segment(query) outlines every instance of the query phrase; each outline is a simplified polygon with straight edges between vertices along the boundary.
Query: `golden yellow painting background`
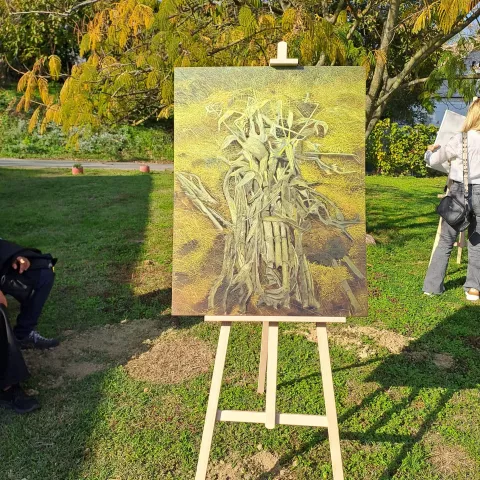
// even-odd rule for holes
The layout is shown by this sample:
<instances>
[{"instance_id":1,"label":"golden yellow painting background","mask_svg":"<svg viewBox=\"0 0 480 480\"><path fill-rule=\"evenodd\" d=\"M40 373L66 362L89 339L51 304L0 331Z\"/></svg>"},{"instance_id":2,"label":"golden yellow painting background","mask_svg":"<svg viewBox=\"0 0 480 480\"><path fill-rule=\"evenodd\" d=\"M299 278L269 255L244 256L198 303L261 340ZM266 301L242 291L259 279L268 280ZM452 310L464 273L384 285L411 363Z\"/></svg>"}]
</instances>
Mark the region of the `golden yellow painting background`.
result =
<instances>
[{"instance_id":1,"label":"golden yellow painting background","mask_svg":"<svg viewBox=\"0 0 480 480\"><path fill-rule=\"evenodd\" d=\"M324 157L323 162L354 172L347 175L327 174L312 162L302 161L299 166L306 182L319 183L315 188L336 203L348 220L358 215L362 222L347 229L354 242L347 240L336 228L325 226L319 222L312 222L313 228L303 239L309 251L334 251L343 248L360 271L365 273L364 127L365 121L365 75L361 67L313 67L296 70L277 70L267 67L228 67L223 68L176 68L175 73L175 171L194 173L200 177L205 188L219 202L215 207L225 218L229 216L222 189L223 178L229 167L219 158L225 155L221 147L228 132L225 127L218 129L218 118L237 100L254 92L258 98L281 100L287 105L306 98L320 105L313 118L327 123L329 128L326 137L310 139L318 145L320 152L357 154L360 162L338 157ZM223 258L223 238L208 218L194 207L176 180L175 187L173 265L173 315L203 315L207 313L207 298L209 291L220 272ZM367 304L366 282L355 278L346 266L331 266L309 262L314 280L320 289L320 301L325 307L325 315L345 316L351 313L365 316ZM347 279L359 305L353 313L351 301L340 284Z\"/></svg>"}]
</instances>

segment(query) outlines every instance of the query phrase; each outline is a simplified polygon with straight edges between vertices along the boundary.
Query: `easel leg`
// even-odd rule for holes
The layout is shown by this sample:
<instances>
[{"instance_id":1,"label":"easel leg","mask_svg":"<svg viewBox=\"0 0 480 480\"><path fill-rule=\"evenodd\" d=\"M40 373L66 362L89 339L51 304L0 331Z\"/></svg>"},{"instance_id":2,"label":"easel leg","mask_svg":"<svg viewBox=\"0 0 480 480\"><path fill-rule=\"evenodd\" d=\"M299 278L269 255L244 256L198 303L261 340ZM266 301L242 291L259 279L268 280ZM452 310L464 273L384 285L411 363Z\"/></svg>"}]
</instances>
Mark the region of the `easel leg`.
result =
<instances>
[{"instance_id":1,"label":"easel leg","mask_svg":"<svg viewBox=\"0 0 480 480\"><path fill-rule=\"evenodd\" d=\"M329 350L326 323L317 323L317 334L320 359L320 363L322 379L328 425L328 432L334 480L344 480L338 424L335 401L334 390Z\"/></svg>"},{"instance_id":2,"label":"easel leg","mask_svg":"<svg viewBox=\"0 0 480 480\"><path fill-rule=\"evenodd\" d=\"M433 256L433 255L438 245L441 233L442 223L442 217L440 217L439 222L437 229L436 235L433 246L429 262L429 266L432 260Z\"/></svg>"},{"instance_id":3,"label":"easel leg","mask_svg":"<svg viewBox=\"0 0 480 480\"><path fill-rule=\"evenodd\" d=\"M265 425L267 429L274 429L276 422L276 400L277 378L278 339L278 322L270 322L268 329L268 347L267 370L266 402L266 420Z\"/></svg>"},{"instance_id":4,"label":"easel leg","mask_svg":"<svg viewBox=\"0 0 480 480\"><path fill-rule=\"evenodd\" d=\"M210 452L217 412L220 392L225 362L231 323L227 322L223 322L221 328L217 349L208 403L202 439L195 480L204 480L206 477Z\"/></svg>"},{"instance_id":5,"label":"easel leg","mask_svg":"<svg viewBox=\"0 0 480 480\"><path fill-rule=\"evenodd\" d=\"M465 243L465 232L460 232L460 233L457 245L457 264L461 264L462 251L466 244Z\"/></svg>"},{"instance_id":6,"label":"easel leg","mask_svg":"<svg viewBox=\"0 0 480 480\"><path fill-rule=\"evenodd\" d=\"M263 322L262 329L261 347L258 385L257 392L262 395L265 391L265 384L267 363L268 351L268 334L269 322Z\"/></svg>"}]
</instances>

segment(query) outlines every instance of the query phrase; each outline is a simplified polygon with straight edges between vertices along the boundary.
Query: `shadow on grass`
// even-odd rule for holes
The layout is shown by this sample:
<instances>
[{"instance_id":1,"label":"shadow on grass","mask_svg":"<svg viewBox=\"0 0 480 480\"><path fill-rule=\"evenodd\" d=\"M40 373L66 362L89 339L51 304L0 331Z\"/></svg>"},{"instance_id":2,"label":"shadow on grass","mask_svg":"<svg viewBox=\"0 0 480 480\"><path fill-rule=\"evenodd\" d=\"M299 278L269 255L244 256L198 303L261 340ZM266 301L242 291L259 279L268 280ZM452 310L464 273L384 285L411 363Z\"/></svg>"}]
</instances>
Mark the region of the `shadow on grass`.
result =
<instances>
[{"instance_id":1,"label":"shadow on grass","mask_svg":"<svg viewBox=\"0 0 480 480\"><path fill-rule=\"evenodd\" d=\"M194 319L178 319L174 324L168 312L171 300L170 278L171 196L164 193L172 188L171 174L156 176L155 189L153 176L118 172L93 172L81 177L66 176L62 171L0 169L0 203L2 207L2 236L23 245L37 247L58 257L55 285L40 321L39 329L43 334L64 337L63 332L70 330L75 335L90 327L119 323L123 320L154 319L160 328L190 326ZM96 427L106 421L103 406L111 374L107 369L76 381L67 381L57 386L46 385L46 378L42 371L30 383L38 391L43 410L31 416L20 417L0 411L0 455L3 471L9 478L52 479L76 479L81 477L85 462L88 458L88 445ZM123 353L124 358L146 347L141 345L150 335L133 339ZM155 214L155 237L153 241L146 234ZM15 316L18 306L12 305L11 318ZM88 351L78 361L89 361Z\"/></svg>"},{"instance_id":2,"label":"shadow on grass","mask_svg":"<svg viewBox=\"0 0 480 480\"><path fill-rule=\"evenodd\" d=\"M434 237L438 221L438 215L434 212L439 200L434 193L426 193L415 191L408 191L398 188L376 185L366 197L368 214L367 219L367 232L371 233L381 243L391 243L397 246L405 245L408 241L418 238L420 228L425 231L431 231ZM440 194L442 190L432 189ZM382 199L381 204L377 199ZM424 218L419 220L419 216Z\"/></svg>"},{"instance_id":3,"label":"shadow on grass","mask_svg":"<svg viewBox=\"0 0 480 480\"><path fill-rule=\"evenodd\" d=\"M339 408L340 439L361 443L366 447L376 443L399 444L399 448L382 467L381 473L375 473L373 464L369 479L388 480L400 473L403 463L411 453L414 446L423 441L425 436L442 415L448 403L455 394L467 389L477 389L480 381L480 337L478 327L478 308L469 306L461 309L429 332L411 343L400 353L381 358L376 358L334 370L334 374L343 370L363 369L378 364L365 379L366 382L375 382L377 388L360 400L359 404L347 409ZM266 480L296 457L307 453L321 443L327 441L327 430L322 428L309 441L283 456L271 470L260 476L259 480ZM355 472L349 472L349 458L344 456L344 467L347 479ZM292 382L283 383L280 387L302 381L309 377L305 377ZM394 389L397 393L393 399L389 396ZM357 429L351 429L352 423Z\"/></svg>"}]
</instances>

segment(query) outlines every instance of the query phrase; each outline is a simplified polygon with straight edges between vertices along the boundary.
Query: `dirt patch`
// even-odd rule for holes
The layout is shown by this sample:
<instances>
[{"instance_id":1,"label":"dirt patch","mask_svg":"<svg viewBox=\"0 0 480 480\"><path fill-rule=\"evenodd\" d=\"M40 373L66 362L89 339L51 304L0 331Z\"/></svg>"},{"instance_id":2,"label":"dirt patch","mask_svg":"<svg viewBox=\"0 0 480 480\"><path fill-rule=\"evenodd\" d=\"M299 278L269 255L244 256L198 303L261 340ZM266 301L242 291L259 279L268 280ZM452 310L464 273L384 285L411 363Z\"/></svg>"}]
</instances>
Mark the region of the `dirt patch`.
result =
<instances>
[{"instance_id":1,"label":"dirt patch","mask_svg":"<svg viewBox=\"0 0 480 480\"><path fill-rule=\"evenodd\" d=\"M430 356L428 352L422 350L420 351L411 351L405 352L405 354L406 358L407 358L413 362L423 362L428 360Z\"/></svg>"},{"instance_id":2,"label":"dirt patch","mask_svg":"<svg viewBox=\"0 0 480 480\"><path fill-rule=\"evenodd\" d=\"M430 446L431 450L429 457L429 461L434 468L436 473L440 474L441 478L471 478L472 473L476 471L476 463L462 447L454 445L447 445L439 434L431 433L426 439L426 443Z\"/></svg>"},{"instance_id":3,"label":"dirt patch","mask_svg":"<svg viewBox=\"0 0 480 480\"><path fill-rule=\"evenodd\" d=\"M380 387L376 382L372 382L360 381L355 378L349 378L346 384L348 391L345 399L345 403L349 406L360 406L363 400L374 392L378 391Z\"/></svg>"},{"instance_id":4,"label":"dirt patch","mask_svg":"<svg viewBox=\"0 0 480 480\"><path fill-rule=\"evenodd\" d=\"M170 324L164 320L139 319L124 323L93 328L77 335L68 330L66 333L67 338L55 349L44 351L25 351L25 357L32 373L47 372L51 375L46 382L47 386L57 387L65 376L79 380L93 373L104 370L114 365L124 363L133 355L145 350L151 343L150 339L158 337Z\"/></svg>"},{"instance_id":5,"label":"dirt patch","mask_svg":"<svg viewBox=\"0 0 480 480\"><path fill-rule=\"evenodd\" d=\"M279 457L271 452L262 450L247 459L242 459L236 455L231 457L225 461L220 461L212 464L209 469L207 476L207 480L258 480L264 478L264 474L269 474L268 478L273 479L294 480L295 476L286 468L279 466Z\"/></svg>"},{"instance_id":6,"label":"dirt patch","mask_svg":"<svg viewBox=\"0 0 480 480\"><path fill-rule=\"evenodd\" d=\"M254 455L251 459L252 462L260 467L265 471L269 471L273 470L276 466L278 462L279 458L271 453L267 451L261 451Z\"/></svg>"},{"instance_id":7,"label":"dirt patch","mask_svg":"<svg viewBox=\"0 0 480 480\"><path fill-rule=\"evenodd\" d=\"M189 337L184 334L179 335L175 332L168 332L157 339L150 350L129 361L125 367L128 374L135 379L163 384L177 384L209 371L214 359L214 352L210 344L197 338Z\"/></svg>"},{"instance_id":8,"label":"dirt patch","mask_svg":"<svg viewBox=\"0 0 480 480\"><path fill-rule=\"evenodd\" d=\"M247 480L252 478L251 476L247 476L241 461L237 459L237 461L233 460L229 462L226 462L222 460L218 462L215 462L211 465L207 474L207 480L238 480L243 479Z\"/></svg>"},{"instance_id":9,"label":"dirt patch","mask_svg":"<svg viewBox=\"0 0 480 480\"><path fill-rule=\"evenodd\" d=\"M376 345L386 348L391 353L397 354L403 351L413 339L388 330L383 330L368 326L346 325L329 328L328 332L329 338L334 343L348 349L355 349L359 358L364 359L376 353L375 345L366 344L361 336L369 337ZM296 331L287 333L295 333L304 335L308 340L316 342L317 340L315 325L309 323L306 331Z\"/></svg>"},{"instance_id":10,"label":"dirt patch","mask_svg":"<svg viewBox=\"0 0 480 480\"><path fill-rule=\"evenodd\" d=\"M443 369L450 369L454 366L455 362L453 357L451 355L447 354L435 353L433 356L433 362L438 368Z\"/></svg>"},{"instance_id":11,"label":"dirt patch","mask_svg":"<svg viewBox=\"0 0 480 480\"><path fill-rule=\"evenodd\" d=\"M407 358L413 362L419 362L432 361L439 369L446 370L453 368L455 364L455 361L453 356L449 354L441 353L435 353L431 354L426 351L421 350L417 351L408 351L403 353Z\"/></svg>"},{"instance_id":12,"label":"dirt patch","mask_svg":"<svg viewBox=\"0 0 480 480\"><path fill-rule=\"evenodd\" d=\"M386 348L390 352L395 354L399 353L406 348L413 339L388 330L382 330L366 326L348 326L345 328L349 328L361 335L365 335L373 340L380 346Z\"/></svg>"},{"instance_id":13,"label":"dirt patch","mask_svg":"<svg viewBox=\"0 0 480 480\"><path fill-rule=\"evenodd\" d=\"M479 349L480 351L480 336L468 336L464 337L464 343L471 347L475 349Z\"/></svg>"}]
</instances>

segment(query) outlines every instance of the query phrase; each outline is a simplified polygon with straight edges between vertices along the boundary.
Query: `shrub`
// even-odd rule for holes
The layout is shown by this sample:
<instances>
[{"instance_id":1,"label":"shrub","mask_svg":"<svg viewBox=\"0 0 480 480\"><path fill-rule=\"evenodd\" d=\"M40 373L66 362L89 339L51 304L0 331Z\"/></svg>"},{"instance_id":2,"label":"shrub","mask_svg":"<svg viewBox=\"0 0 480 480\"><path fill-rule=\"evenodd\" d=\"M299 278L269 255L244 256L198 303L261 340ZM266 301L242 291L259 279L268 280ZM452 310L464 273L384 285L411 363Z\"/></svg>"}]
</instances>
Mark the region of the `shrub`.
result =
<instances>
[{"instance_id":1,"label":"shrub","mask_svg":"<svg viewBox=\"0 0 480 480\"><path fill-rule=\"evenodd\" d=\"M0 157L27 158L64 158L87 159L116 160L139 160L153 162L173 162L173 137L168 126L159 123L151 126L137 126L123 125L103 128L98 131L88 133L80 136L77 145L68 147L68 138L58 126L50 124L44 134L40 135L36 129L32 133L28 133L28 114L14 112L11 107L12 101L17 95L13 89L0 89Z\"/></svg>"},{"instance_id":2,"label":"shrub","mask_svg":"<svg viewBox=\"0 0 480 480\"><path fill-rule=\"evenodd\" d=\"M433 125L418 124L413 127L407 125L403 127L387 119L378 122L367 141L367 166L378 174L389 175L412 175L422 177L436 174L433 170L427 168L424 159L424 154L428 145L433 144L438 129Z\"/></svg>"}]
</instances>

